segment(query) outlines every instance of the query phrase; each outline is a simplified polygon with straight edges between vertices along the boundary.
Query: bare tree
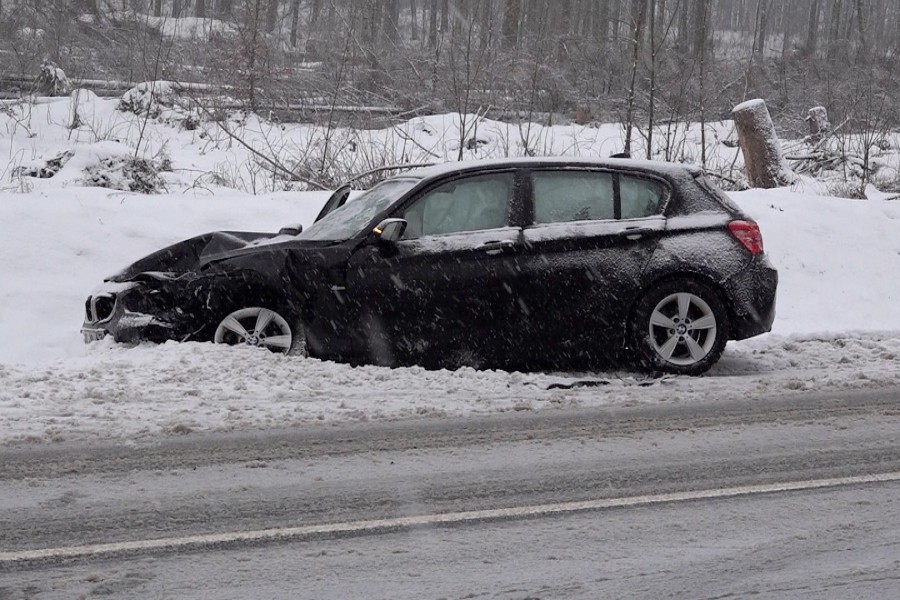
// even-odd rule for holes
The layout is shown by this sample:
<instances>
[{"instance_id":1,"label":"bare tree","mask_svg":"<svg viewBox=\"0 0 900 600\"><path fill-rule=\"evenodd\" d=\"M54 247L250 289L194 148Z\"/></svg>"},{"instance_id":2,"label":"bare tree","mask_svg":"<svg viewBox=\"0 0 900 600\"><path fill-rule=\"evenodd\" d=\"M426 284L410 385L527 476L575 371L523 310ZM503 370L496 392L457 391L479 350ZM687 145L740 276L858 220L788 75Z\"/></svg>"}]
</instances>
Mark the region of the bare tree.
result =
<instances>
[{"instance_id":1,"label":"bare tree","mask_svg":"<svg viewBox=\"0 0 900 600\"><path fill-rule=\"evenodd\" d=\"M301 0L292 0L291 9L291 13L290 46L296 48L298 44L298 35L300 15L300 6Z\"/></svg>"},{"instance_id":2,"label":"bare tree","mask_svg":"<svg viewBox=\"0 0 900 600\"><path fill-rule=\"evenodd\" d=\"M864 6L863 0L856 0L856 19L859 43L859 51L861 55L861 58L865 59L869 55L868 47L866 12Z\"/></svg>"},{"instance_id":3,"label":"bare tree","mask_svg":"<svg viewBox=\"0 0 900 600\"><path fill-rule=\"evenodd\" d=\"M820 0L811 0L809 14L807 33L806 51L810 56L815 56L818 46L819 24L819 14L820 8L819 4Z\"/></svg>"},{"instance_id":4,"label":"bare tree","mask_svg":"<svg viewBox=\"0 0 900 600\"><path fill-rule=\"evenodd\" d=\"M504 13L502 29L503 46L508 49L517 47L519 39L519 29L521 0L505 0L504 5Z\"/></svg>"},{"instance_id":5,"label":"bare tree","mask_svg":"<svg viewBox=\"0 0 900 600\"><path fill-rule=\"evenodd\" d=\"M647 2L643 0L632 0L631 9L632 31L631 35L632 57L630 83L627 90L627 100L625 122L625 130L624 153L630 155L632 148L632 135L635 124L635 102L637 91L637 76L639 68L640 54L642 43L645 33L645 21L647 13Z\"/></svg>"},{"instance_id":6,"label":"bare tree","mask_svg":"<svg viewBox=\"0 0 900 600\"><path fill-rule=\"evenodd\" d=\"M279 9L279 0L268 0L266 16L266 33L274 33L278 23Z\"/></svg>"},{"instance_id":7,"label":"bare tree","mask_svg":"<svg viewBox=\"0 0 900 600\"><path fill-rule=\"evenodd\" d=\"M437 24L438 0L431 0L430 4L429 15L428 44L430 48L435 49L437 46Z\"/></svg>"}]
</instances>

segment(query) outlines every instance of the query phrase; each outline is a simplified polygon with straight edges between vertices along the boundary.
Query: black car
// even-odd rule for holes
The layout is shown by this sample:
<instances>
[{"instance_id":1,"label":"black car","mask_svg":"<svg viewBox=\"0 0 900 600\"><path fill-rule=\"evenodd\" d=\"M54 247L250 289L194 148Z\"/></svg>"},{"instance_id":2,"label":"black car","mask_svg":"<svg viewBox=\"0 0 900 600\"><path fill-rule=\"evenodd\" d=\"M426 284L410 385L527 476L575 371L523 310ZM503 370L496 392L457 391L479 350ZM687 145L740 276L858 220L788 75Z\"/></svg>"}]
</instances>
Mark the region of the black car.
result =
<instances>
[{"instance_id":1,"label":"black car","mask_svg":"<svg viewBox=\"0 0 900 600\"><path fill-rule=\"evenodd\" d=\"M86 342L108 335L119 341L209 340L354 362L519 368L586 366L630 357L651 370L698 375L717 361L729 339L743 339L771 330L778 275L765 255L759 227L694 167L628 159L510 159L430 166L388 179L347 203L346 187L330 198L318 220L305 231L283 230L279 234L219 232L196 237L156 252L110 278L87 299L83 331Z\"/></svg>"}]
</instances>

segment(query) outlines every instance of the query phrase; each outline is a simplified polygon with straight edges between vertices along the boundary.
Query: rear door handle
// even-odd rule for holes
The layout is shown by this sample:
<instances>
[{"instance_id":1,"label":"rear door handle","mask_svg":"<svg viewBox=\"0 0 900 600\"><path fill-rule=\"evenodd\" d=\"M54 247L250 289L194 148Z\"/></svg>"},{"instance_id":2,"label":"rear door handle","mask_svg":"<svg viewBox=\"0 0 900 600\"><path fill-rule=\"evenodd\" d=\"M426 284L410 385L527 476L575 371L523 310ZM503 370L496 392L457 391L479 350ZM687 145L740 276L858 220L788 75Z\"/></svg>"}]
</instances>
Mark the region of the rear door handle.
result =
<instances>
[{"instance_id":1,"label":"rear door handle","mask_svg":"<svg viewBox=\"0 0 900 600\"><path fill-rule=\"evenodd\" d=\"M479 249L490 255L495 255L500 253L507 249L512 248L516 243L512 240L500 240L496 241L489 241L484 243L479 246Z\"/></svg>"}]
</instances>

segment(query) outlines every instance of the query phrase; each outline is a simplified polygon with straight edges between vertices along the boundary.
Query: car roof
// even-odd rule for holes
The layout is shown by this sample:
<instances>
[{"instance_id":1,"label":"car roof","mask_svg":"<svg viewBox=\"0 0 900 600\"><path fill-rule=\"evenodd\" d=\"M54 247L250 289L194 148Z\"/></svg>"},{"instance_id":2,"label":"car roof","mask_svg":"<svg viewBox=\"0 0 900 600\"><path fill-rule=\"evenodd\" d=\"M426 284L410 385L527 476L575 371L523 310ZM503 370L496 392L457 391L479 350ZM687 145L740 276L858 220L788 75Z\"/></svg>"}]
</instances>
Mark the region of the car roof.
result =
<instances>
[{"instance_id":1,"label":"car roof","mask_svg":"<svg viewBox=\"0 0 900 600\"><path fill-rule=\"evenodd\" d=\"M547 157L520 157L518 158L486 159L442 163L426 167L418 168L396 176L397 179L405 178L432 179L454 174L501 168L570 167L589 167L646 172L672 178L687 175L697 176L701 171L697 166L659 161L618 158Z\"/></svg>"}]
</instances>

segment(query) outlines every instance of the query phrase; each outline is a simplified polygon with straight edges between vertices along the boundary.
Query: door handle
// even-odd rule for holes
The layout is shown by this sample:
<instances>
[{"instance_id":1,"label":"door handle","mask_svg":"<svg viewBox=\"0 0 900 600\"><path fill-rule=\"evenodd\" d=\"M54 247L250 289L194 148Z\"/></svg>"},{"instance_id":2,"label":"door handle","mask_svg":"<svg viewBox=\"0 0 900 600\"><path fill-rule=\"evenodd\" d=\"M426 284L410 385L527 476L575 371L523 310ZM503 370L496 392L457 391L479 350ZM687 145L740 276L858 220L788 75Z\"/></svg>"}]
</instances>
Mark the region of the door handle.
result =
<instances>
[{"instance_id":1,"label":"door handle","mask_svg":"<svg viewBox=\"0 0 900 600\"><path fill-rule=\"evenodd\" d=\"M489 241L481 244L478 248L490 255L498 254L502 252L506 249L512 248L516 243L512 240L499 240L497 241Z\"/></svg>"},{"instance_id":2,"label":"door handle","mask_svg":"<svg viewBox=\"0 0 900 600\"><path fill-rule=\"evenodd\" d=\"M618 235L630 240L637 240L648 234L655 232L656 230L650 228L638 227L628 227L618 232Z\"/></svg>"}]
</instances>

